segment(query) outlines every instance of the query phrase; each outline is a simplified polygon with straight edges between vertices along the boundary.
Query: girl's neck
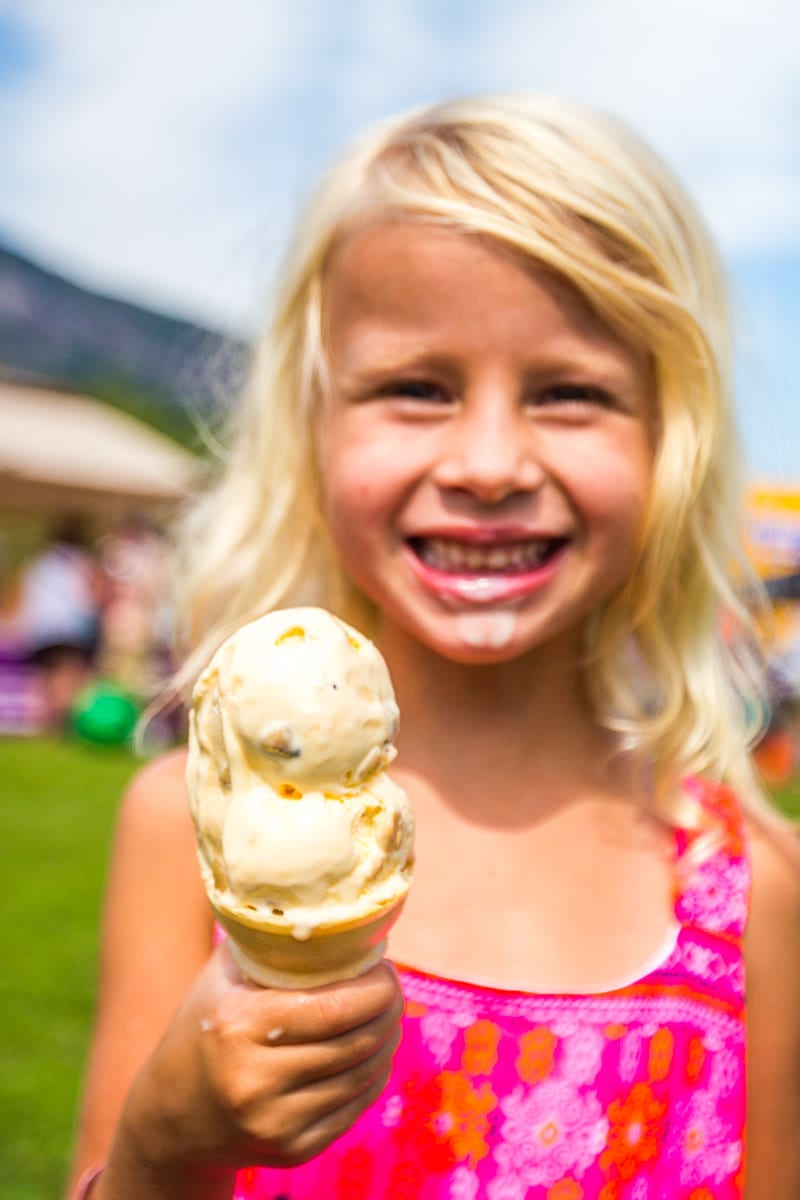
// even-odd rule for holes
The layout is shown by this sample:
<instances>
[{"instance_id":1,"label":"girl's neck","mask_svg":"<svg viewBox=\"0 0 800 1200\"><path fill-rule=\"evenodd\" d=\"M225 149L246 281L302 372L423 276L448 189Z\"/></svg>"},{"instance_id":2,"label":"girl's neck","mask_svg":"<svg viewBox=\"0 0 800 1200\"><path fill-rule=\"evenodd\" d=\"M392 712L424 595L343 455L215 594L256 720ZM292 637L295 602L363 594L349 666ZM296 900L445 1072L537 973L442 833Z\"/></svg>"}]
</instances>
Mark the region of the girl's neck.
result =
<instances>
[{"instance_id":1,"label":"girl's neck","mask_svg":"<svg viewBox=\"0 0 800 1200\"><path fill-rule=\"evenodd\" d=\"M440 792L460 795L466 804L477 780L483 795L476 795L476 803L485 805L486 779L493 779L499 792L523 794L536 806L546 794L549 804L588 790L629 790L629 766L618 753L613 737L594 720L586 695L577 649L554 643L538 648L528 655L507 662L478 666L445 660L401 630L387 624L378 640L392 675L401 712L398 768L426 779Z\"/></svg>"}]
</instances>

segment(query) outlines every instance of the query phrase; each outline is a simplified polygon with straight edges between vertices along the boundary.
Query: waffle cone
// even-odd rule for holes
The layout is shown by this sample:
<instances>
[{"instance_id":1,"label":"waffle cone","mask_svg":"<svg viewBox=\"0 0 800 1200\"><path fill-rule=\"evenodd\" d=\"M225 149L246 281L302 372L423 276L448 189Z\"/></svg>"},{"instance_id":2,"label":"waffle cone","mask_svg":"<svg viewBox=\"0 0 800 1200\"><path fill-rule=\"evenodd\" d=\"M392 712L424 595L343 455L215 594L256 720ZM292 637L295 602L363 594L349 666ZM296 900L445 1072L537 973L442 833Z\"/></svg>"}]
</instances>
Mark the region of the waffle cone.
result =
<instances>
[{"instance_id":1,"label":"waffle cone","mask_svg":"<svg viewBox=\"0 0 800 1200\"><path fill-rule=\"evenodd\" d=\"M309 988L356 977L373 967L384 955L387 934L399 915L405 896L400 896L392 903L348 921L315 928L307 938L297 938L287 924L267 923L215 908L218 923L227 931L232 955L243 974L253 982L266 987L293 989Z\"/></svg>"}]
</instances>

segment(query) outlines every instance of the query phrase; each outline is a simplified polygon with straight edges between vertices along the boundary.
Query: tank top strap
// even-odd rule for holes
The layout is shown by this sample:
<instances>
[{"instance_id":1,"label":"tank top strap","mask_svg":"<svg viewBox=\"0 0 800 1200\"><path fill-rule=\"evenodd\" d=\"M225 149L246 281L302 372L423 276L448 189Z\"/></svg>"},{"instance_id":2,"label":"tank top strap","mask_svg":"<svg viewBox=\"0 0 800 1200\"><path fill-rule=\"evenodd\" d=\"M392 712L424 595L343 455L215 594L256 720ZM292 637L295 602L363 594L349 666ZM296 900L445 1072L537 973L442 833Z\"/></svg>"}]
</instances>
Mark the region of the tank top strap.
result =
<instances>
[{"instance_id":1,"label":"tank top strap","mask_svg":"<svg viewBox=\"0 0 800 1200\"><path fill-rule=\"evenodd\" d=\"M686 793L696 800L713 821L717 822L724 835L730 852L737 856L743 853L745 826L744 814L740 800L734 790L724 783L716 782L696 776L692 776L685 779L682 786Z\"/></svg>"},{"instance_id":2,"label":"tank top strap","mask_svg":"<svg viewBox=\"0 0 800 1200\"><path fill-rule=\"evenodd\" d=\"M682 924L694 926L711 934L738 941L742 937L748 916L750 895L750 871L747 853L744 814L735 792L726 785L692 776L683 785L688 794L699 803L709 819L700 830L679 831L678 891L676 914Z\"/></svg>"}]
</instances>

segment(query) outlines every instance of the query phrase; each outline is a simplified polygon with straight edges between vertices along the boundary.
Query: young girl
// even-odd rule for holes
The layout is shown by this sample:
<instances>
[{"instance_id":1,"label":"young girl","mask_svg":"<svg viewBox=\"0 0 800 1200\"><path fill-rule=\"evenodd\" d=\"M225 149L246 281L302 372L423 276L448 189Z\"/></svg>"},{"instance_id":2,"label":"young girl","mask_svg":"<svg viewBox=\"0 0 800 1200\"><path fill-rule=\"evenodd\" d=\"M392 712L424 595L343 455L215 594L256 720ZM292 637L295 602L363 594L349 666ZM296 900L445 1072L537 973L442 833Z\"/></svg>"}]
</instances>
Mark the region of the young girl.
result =
<instances>
[{"instance_id":1,"label":"young girl","mask_svg":"<svg viewBox=\"0 0 800 1200\"><path fill-rule=\"evenodd\" d=\"M391 939L391 959L358 979L304 992L261 989L243 981L213 927L196 864L180 751L144 768L123 804L109 882L99 1012L75 1171L94 1200L380 1200L732 1198L795 1200L800 1193L800 888L794 844L760 802L745 748L761 691L737 563L724 294L716 257L688 201L649 150L609 120L548 100L516 96L450 103L407 115L374 131L326 179L291 252L272 328L260 348L226 472L189 524L184 575L192 649L180 682L187 684L234 627L271 608L320 602L375 636L392 672L403 721L395 773L417 811L417 864L411 895Z\"/></svg>"}]
</instances>

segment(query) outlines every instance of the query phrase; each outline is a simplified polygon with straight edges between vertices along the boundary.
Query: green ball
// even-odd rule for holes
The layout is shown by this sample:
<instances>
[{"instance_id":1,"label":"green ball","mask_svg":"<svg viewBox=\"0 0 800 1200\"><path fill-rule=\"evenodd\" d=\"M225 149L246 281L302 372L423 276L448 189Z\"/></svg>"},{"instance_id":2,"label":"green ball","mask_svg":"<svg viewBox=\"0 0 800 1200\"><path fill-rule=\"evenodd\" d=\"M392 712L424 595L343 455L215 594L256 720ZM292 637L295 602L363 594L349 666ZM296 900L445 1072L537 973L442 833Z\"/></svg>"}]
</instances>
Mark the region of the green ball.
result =
<instances>
[{"instance_id":1,"label":"green ball","mask_svg":"<svg viewBox=\"0 0 800 1200\"><path fill-rule=\"evenodd\" d=\"M72 727L81 738L91 742L107 745L120 745L130 741L139 715L139 707L127 693L112 683L102 681L90 686L81 693L72 711Z\"/></svg>"}]
</instances>

